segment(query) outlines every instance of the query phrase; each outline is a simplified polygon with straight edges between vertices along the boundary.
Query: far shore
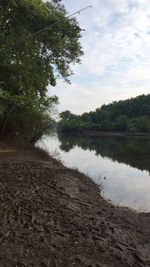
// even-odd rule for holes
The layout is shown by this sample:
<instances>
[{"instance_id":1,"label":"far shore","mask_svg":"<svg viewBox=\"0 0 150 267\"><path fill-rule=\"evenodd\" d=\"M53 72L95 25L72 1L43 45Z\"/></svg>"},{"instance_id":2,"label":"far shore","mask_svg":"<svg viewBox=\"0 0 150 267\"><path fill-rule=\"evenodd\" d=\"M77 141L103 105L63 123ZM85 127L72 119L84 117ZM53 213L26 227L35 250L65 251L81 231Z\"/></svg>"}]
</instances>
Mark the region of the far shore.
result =
<instances>
[{"instance_id":1,"label":"far shore","mask_svg":"<svg viewBox=\"0 0 150 267\"><path fill-rule=\"evenodd\" d=\"M84 135L95 136L115 136L130 137L135 137L150 138L150 133L142 132L116 132L100 131L83 131L85 132L80 133Z\"/></svg>"}]
</instances>

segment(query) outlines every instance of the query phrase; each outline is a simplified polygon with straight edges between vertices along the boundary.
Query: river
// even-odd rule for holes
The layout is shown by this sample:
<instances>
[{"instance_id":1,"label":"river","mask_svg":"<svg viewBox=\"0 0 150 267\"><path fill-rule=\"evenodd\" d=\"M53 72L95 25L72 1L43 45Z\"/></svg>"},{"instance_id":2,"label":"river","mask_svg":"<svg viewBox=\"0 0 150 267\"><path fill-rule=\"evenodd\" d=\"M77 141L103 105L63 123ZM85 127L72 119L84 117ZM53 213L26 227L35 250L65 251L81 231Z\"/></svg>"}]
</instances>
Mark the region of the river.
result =
<instances>
[{"instance_id":1,"label":"river","mask_svg":"<svg viewBox=\"0 0 150 267\"><path fill-rule=\"evenodd\" d=\"M50 154L59 159L68 167L75 168L91 177L94 182L100 186L102 195L117 205L126 206L139 211L143 211L147 212L150 211L150 139L143 138L107 137L71 135L73 136L65 135L59 135L55 134L43 138L39 145L45 148Z\"/></svg>"}]
</instances>

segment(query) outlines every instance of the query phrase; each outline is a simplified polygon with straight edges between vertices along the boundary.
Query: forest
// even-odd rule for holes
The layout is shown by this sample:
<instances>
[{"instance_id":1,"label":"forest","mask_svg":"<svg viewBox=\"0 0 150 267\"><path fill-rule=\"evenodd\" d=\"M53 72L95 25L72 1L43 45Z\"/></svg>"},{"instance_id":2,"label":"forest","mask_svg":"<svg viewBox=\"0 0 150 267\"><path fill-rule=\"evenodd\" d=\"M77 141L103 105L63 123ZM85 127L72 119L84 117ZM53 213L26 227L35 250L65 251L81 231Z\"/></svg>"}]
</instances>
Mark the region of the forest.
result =
<instances>
[{"instance_id":1,"label":"forest","mask_svg":"<svg viewBox=\"0 0 150 267\"><path fill-rule=\"evenodd\" d=\"M128 132L133 133L137 132L142 133L150 133L150 94L146 95L141 95L134 98L129 99L122 101L116 101L111 103L107 105L103 105L99 108L94 111L87 112L80 115L73 114L68 110L61 112L60 117L59 125L58 127L60 132L78 132L80 133L90 131L121 132Z\"/></svg>"},{"instance_id":2,"label":"forest","mask_svg":"<svg viewBox=\"0 0 150 267\"><path fill-rule=\"evenodd\" d=\"M43 1L43 0L6 0L0 2L0 138L11 136L23 137L26 140L33 143L52 127L53 121L53 114L58 103L58 97L51 95L51 87L56 85L58 79L62 79L68 83L70 74L72 74L71 65L80 62L80 56L83 54L79 40L81 36L81 30L75 18L69 17L65 9L60 0Z\"/></svg>"}]
</instances>

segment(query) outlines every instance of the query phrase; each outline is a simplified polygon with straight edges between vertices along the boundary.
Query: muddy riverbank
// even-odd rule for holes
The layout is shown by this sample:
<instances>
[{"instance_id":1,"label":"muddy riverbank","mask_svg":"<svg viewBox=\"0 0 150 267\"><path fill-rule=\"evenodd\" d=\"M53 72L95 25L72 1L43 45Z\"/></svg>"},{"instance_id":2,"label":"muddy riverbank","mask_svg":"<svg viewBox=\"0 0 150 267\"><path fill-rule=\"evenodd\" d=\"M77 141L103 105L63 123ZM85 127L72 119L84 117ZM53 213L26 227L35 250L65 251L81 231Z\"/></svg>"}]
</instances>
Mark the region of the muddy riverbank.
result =
<instances>
[{"instance_id":1,"label":"muddy riverbank","mask_svg":"<svg viewBox=\"0 0 150 267\"><path fill-rule=\"evenodd\" d=\"M65 167L59 162L37 149L13 146L7 146L1 143L0 154L0 267L7 267L14 266L23 267L27 266L54 267L69 267L73 266L104 267L135 267L150 266L150 213L137 213L127 208L116 207L101 197L99 187L92 182L91 179L76 171Z\"/></svg>"}]
</instances>

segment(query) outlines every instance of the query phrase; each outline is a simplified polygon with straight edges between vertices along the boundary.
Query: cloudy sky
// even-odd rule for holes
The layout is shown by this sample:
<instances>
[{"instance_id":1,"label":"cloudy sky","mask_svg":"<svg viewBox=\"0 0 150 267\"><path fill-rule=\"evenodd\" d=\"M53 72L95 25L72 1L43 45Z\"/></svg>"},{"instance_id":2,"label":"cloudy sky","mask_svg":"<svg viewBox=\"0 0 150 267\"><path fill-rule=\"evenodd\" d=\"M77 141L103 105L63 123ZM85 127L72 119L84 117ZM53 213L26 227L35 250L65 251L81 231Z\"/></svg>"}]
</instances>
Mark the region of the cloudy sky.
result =
<instances>
[{"instance_id":1,"label":"cloudy sky","mask_svg":"<svg viewBox=\"0 0 150 267\"><path fill-rule=\"evenodd\" d=\"M84 7L92 4L93 8L88 9L76 16L81 28L85 29L81 41L83 48L84 54L81 65L76 65L74 69L75 74L71 78L71 86L60 81L57 86L51 91L59 97L60 102L59 111L65 110L69 110L74 113L79 114L93 110L105 103L106 104L116 100L124 99L137 96L137 95L150 93L150 0L65 0L61 0L70 14Z\"/></svg>"}]
</instances>

